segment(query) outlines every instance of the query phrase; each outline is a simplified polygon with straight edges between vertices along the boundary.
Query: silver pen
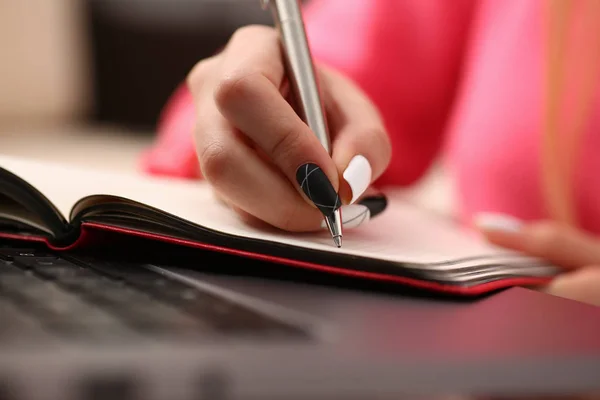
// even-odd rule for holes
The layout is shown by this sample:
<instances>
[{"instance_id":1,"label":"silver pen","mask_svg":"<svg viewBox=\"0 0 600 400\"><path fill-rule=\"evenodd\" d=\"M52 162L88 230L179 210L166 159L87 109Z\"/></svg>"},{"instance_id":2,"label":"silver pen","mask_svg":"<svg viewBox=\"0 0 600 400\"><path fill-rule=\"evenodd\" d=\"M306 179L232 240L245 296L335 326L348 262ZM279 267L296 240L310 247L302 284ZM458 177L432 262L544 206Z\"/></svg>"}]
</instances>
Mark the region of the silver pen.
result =
<instances>
[{"instance_id":1,"label":"silver pen","mask_svg":"<svg viewBox=\"0 0 600 400\"><path fill-rule=\"evenodd\" d=\"M331 155L331 144L325 115L324 106L319 92L314 65L308 44L306 33L299 0L260 0L264 9L270 8L273 15L275 26L279 33L286 66L287 77L298 104L298 114L314 133L327 152ZM341 212L339 207L325 215L326 224L337 247L342 247L342 234Z\"/></svg>"}]
</instances>

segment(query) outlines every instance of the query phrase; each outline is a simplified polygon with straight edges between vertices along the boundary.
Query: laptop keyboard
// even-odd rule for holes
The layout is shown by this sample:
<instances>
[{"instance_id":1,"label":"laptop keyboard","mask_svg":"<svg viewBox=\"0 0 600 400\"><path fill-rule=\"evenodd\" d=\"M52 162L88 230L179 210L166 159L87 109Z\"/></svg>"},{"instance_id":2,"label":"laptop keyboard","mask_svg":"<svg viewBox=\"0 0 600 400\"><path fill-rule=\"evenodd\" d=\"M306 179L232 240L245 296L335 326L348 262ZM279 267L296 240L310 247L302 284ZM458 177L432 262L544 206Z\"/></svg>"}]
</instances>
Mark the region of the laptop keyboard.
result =
<instances>
[{"instance_id":1,"label":"laptop keyboard","mask_svg":"<svg viewBox=\"0 0 600 400\"><path fill-rule=\"evenodd\" d=\"M208 339L225 335L270 338L309 337L306 329L215 294L167 277L138 264L109 262L89 257L51 254L41 250L6 248L0 247L0 334L0 342L25 340L48 335L72 339L122 341L137 340L141 337L173 339Z\"/></svg>"}]
</instances>

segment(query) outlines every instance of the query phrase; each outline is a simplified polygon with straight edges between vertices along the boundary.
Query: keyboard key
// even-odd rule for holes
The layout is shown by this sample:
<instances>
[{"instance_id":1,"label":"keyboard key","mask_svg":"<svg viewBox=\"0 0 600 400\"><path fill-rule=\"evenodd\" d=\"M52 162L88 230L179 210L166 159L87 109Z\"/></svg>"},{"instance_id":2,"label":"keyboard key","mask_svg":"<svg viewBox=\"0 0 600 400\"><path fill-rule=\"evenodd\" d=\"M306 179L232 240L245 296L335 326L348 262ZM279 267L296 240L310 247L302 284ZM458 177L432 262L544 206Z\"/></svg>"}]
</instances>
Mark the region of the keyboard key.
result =
<instances>
[{"instance_id":1,"label":"keyboard key","mask_svg":"<svg viewBox=\"0 0 600 400\"><path fill-rule=\"evenodd\" d=\"M88 270L80 267L63 259L61 259L54 257L31 257L15 256L14 259L15 264L24 268L32 269L49 278L52 278L63 275L73 275L77 274L84 275L90 275L93 273Z\"/></svg>"},{"instance_id":2,"label":"keyboard key","mask_svg":"<svg viewBox=\"0 0 600 400\"><path fill-rule=\"evenodd\" d=\"M60 282L64 282L87 278L92 279L99 279L101 277L91 271L77 267L70 266L64 265L54 265L45 267L42 266L35 269L36 273L49 279L53 279Z\"/></svg>"},{"instance_id":3,"label":"keyboard key","mask_svg":"<svg viewBox=\"0 0 600 400\"><path fill-rule=\"evenodd\" d=\"M102 260L98 260L87 256L78 255L75 257L69 257L73 262L86 267L93 271L115 280L122 280L123 270L122 272L123 266L118 266L108 262Z\"/></svg>"},{"instance_id":4,"label":"keyboard key","mask_svg":"<svg viewBox=\"0 0 600 400\"><path fill-rule=\"evenodd\" d=\"M13 261L14 257L18 256L23 257L35 257L36 255L41 256L47 256L47 253L43 253L31 248L22 248L18 249L6 248L0 248L0 259L7 261Z\"/></svg>"},{"instance_id":5,"label":"keyboard key","mask_svg":"<svg viewBox=\"0 0 600 400\"><path fill-rule=\"evenodd\" d=\"M78 275L74 276L68 276L66 277L62 276L55 281L71 291L83 294L111 291L119 291L123 290L124 285L122 282L109 280L106 277L94 275L90 276L83 276Z\"/></svg>"},{"instance_id":6,"label":"keyboard key","mask_svg":"<svg viewBox=\"0 0 600 400\"><path fill-rule=\"evenodd\" d=\"M105 290L91 291L83 294L84 297L95 303L105 305L120 305L128 307L145 304L151 302L151 299L146 295L124 285L108 285Z\"/></svg>"}]
</instances>

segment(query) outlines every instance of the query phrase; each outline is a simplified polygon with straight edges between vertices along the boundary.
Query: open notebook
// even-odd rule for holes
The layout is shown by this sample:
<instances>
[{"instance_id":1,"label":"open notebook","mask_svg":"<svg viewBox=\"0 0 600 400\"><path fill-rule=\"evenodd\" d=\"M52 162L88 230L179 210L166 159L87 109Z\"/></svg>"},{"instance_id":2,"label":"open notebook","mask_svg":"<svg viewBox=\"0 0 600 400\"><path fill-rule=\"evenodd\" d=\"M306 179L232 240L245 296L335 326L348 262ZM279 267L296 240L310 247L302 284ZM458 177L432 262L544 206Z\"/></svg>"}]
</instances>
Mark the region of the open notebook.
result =
<instances>
[{"instance_id":1,"label":"open notebook","mask_svg":"<svg viewBox=\"0 0 600 400\"><path fill-rule=\"evenodd\" d=\"M261 259L287 266L316 269L333 274L351 275L363 279L384 280L439 291L461 294L477 294L509 286L544 283L559 271L541 261L491 247L473 234L404 201L401 194L388 191L388 205L385 211L366 224L344 233L344 246L340 249L333 246L328 232L293 234L269 227L248 225L214 197L210 187L201 181L176 181L137 175L124 175L5 156L0 156L0 237L42 241L55 250L70 249L79 245L85 229L108 230L172 243L176 246L195 247Z\"/></svg>"}]
</instances>

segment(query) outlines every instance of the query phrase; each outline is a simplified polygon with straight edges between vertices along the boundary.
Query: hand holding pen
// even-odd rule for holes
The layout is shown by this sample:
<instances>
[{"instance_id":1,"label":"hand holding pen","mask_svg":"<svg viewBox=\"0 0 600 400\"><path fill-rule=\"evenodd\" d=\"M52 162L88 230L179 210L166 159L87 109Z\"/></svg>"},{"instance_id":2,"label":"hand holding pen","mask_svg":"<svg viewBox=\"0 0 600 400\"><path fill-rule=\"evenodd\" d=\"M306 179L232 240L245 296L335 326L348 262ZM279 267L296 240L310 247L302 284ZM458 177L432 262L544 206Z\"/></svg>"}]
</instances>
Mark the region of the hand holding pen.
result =
<instances>
[{"instance_id":1,"label":"hand holding pen","mask_svg":"<svg viewBox=\"0 0 600 400\"><path fill-rule=\"evenodd\" d=\"M261 26L250 26L238 30L221 53L198 63L188 77L188 84L194 98L197 121L194 134L202 174L219 196L244 218L258 219L285 230L299 232L329 229L335 241L336 232L334 211L341 209L342 225L346 230L366 222L385 207L385 199L366 190L384 170L390 159L390 144L378 111L361 90L347 78L330 68L317 68L314 77L322 92L302 92L303 85L312 85L311 76L301 76L303 69L289 68L294 59L291 52L298 47L286 47L286 40L280 30ZM288 36L288 40L297 40L298 36Z\"/></svg>"},{"instance_id":2,"label":"hand holding pen","mask_svg":"<svg viewBox=\"0 0 600 400\"><path fill-rule=\"evenodd\" d=\"M299 115L308 125L326 151L330 154L331 150L331 143L324 110L316 77L316 73L308 44L303 20L299 3L295 0L262 0L265 9L270 7L282 46L282 51L286 68L286 73ZM342 204L337 193L318 164L306 163L297 168L296 177L302 190L309 200L313 202L324 215L325 222L336 246L341 248L343 234L340 208Z\"/></svg>"}]
</instances>

